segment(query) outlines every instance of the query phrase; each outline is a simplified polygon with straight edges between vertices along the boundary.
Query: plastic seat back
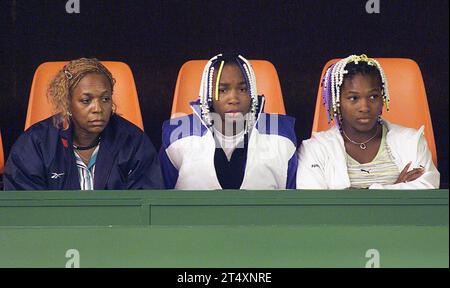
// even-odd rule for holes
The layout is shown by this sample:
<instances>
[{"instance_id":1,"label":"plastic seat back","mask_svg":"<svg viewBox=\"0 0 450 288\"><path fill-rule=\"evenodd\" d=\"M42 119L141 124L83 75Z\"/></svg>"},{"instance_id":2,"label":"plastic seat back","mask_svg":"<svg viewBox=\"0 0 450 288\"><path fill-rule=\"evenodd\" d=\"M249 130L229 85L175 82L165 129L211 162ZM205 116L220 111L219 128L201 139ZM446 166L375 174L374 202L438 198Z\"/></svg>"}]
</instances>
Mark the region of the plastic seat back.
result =
<instances>
[{"instance_id":1,"label":"plastic seat back","mask_svg":"<svg viewBox=\"0 0 450 288\"><path fill-rule=\"evenodd\" d=\"M192 60L183 64L179 72L176 84L171 114L172 118L177 117L177 113L190 114L192 113L189 103L198 99L201 78L204 67L208 61L206 60ZM265 98L265 112L277 114L286 114L282 94L281 88L277 72L273 64L268 61L262 60L250 60L251 63L255 72L257 85L258 94L264 94Z\"/></svg>"},{"instance_id":2,"label":"plastic seat back","mask_svg":"<svg viewBox=\"0 0 450 288\"><path fill-rule=\"evenodd\" d=\"M1 132L0 130L0 175L3 174L4 168L4 155L3 146ZM1 178L0 181L1 183Z\"/></svg>"},{"instance_id":3,"label":"plastic seat back","mask_svg":"<svg viewBox=\"0 0 450 288\"><path fill-rule=\"evenodd\" d=\"M113 100L117 107L117 113L139 127L143 130L143 123L134 78L131 70L129 66L122 62L100 61L112 74L116 81L113 94ZM27 113L25 126L25 130L35 123L45 119L51 116L55 113L54 109L48 100L46 93L50 82L57 73L67 62L62 61L60 62L46 62L40 65L36 70L34 75L30 93Z\"/></svg>"}]
</instances>

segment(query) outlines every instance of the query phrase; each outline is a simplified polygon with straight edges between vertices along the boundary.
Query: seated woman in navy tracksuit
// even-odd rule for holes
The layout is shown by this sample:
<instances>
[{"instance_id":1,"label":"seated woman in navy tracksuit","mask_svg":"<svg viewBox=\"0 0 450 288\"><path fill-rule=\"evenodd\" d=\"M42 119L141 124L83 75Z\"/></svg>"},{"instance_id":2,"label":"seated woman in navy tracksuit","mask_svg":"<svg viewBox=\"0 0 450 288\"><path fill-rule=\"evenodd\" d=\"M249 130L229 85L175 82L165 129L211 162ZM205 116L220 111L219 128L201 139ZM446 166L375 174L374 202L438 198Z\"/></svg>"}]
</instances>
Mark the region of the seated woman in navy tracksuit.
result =
<instances>
[{"instance_id":1,"label":"seated woman in navy tracksuit","mask_svg":"<svg viewBox=\"0 0 450 288\"><path fill-rule=\"evenodd\" d=\"M59 113L35 124L22 134L13 146L5 167L4 190L94 190L117 189L153 189L163 188L163 182L156 150L144 132L135 125L114 113L113 108L113 90L115 82L110 72L96 59L81 58L70 62L55 76L50 85L47 95Z\"/></svg>"}]
</instances>

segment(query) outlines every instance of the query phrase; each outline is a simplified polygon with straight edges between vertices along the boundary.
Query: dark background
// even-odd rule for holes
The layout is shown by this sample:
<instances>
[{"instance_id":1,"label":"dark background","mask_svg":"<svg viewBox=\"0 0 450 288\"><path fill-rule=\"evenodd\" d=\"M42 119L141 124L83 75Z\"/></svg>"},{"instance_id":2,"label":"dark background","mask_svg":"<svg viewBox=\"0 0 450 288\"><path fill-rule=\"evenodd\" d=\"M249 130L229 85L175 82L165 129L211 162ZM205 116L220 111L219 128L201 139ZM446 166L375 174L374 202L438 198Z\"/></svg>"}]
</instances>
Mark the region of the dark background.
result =
<instances>
[{"instance_id":1,"label":"dark background","mask_svg":"<svg viewBox=\"0 0 450 288\"><path fill-rule=\"evenodd\" d=\"M367 0L219 1L205 1L81 0L81 14L67 14L65 10L66 0L31 1L27 0L0 0L1 49L0 54L0 124L6 155L24 127L29 92L34 71L41 62L67 60L83 57L95 57L101 60L123 61L130 65L135 78L146 132L158 149L161 143L161 123L169 117L178 70L185 61L193 59L207 59L220 52L238 52L248 59L265 59L271 61L278 70L287 113L297 118L296 132L300 140L310 137L317 90L321 71L327 59L365 53L371 57L400 57L411 58L418 62L423 74L434 128L442 187L448 188L448 165L449 29L449 0L380 0L380 14L367 14L365 8ZM408 111L393 111L390 113L408 113Z\"/></svg>"}]
</instances>

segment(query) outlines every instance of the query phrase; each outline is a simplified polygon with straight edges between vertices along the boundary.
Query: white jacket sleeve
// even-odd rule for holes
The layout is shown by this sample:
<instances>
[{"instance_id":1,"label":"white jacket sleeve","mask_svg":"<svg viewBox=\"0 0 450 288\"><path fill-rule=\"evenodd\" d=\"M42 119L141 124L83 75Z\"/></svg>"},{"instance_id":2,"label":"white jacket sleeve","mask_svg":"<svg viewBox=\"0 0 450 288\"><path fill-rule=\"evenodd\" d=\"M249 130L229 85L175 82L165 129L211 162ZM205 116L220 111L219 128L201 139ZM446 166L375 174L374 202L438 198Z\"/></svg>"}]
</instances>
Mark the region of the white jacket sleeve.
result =
<instances>
[{"instance_id":1,"label":"white jacket sleeve","mask_svg":"<svg viewBox=\"0 0 450 288\"><path fill-rule=\"evenodd\" d=\"M328 189L328 187L324 173L325 164L323 159L323 153L319 153L315 149L313 143L310 143L311 140L304 141L299 149L299 154L297 176L297 189Z\"/></svg>"},{"instance_id":2,"label":"white jacket sleeve","mask_svg":"<svg viewBox=\"0 0 450 288\"><path fill-rule=\"evenodd\" d=\"M440 174L433 163L431 153L428 147L425 137L421 134L417 147L418 147L416 155L415 154L416 159L411 159L405 162L413 161L411 166L410 169L411 170L420 166L419 165L423 166L425 170L424 174L415 180L410 182L404 183L400 183L389 185L374 184L369 187L369 189L438 189L440 182ZM401 167L402 170L405 167Z\"/></svg>"}]
</instances>

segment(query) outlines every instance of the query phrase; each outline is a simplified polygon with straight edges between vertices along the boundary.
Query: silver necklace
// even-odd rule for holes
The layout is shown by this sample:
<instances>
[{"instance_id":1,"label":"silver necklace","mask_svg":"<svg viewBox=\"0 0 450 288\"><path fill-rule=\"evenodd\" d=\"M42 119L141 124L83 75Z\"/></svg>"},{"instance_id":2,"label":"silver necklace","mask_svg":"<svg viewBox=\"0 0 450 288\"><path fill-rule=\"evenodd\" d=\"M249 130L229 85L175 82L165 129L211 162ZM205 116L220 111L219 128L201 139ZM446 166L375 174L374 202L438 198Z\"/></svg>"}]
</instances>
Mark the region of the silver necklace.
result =
<instances>
[{"instance_id":1,"label":"silver necklace","mask_svg":"<svg viewBox=\"0 0 450 288\"><path fill-rule=\"evenodd\" d=\"M352 143L356 145L359 145L360 149L365 150L367 148L366 144L372 140L373 139L374 139L378 132L378 124L377 127L375 134L372 137L367 140L363 142L357 142L350 139L346 134L344 130L345 129L342 129L343 135Z\"/></svg>"}]
</instances>

